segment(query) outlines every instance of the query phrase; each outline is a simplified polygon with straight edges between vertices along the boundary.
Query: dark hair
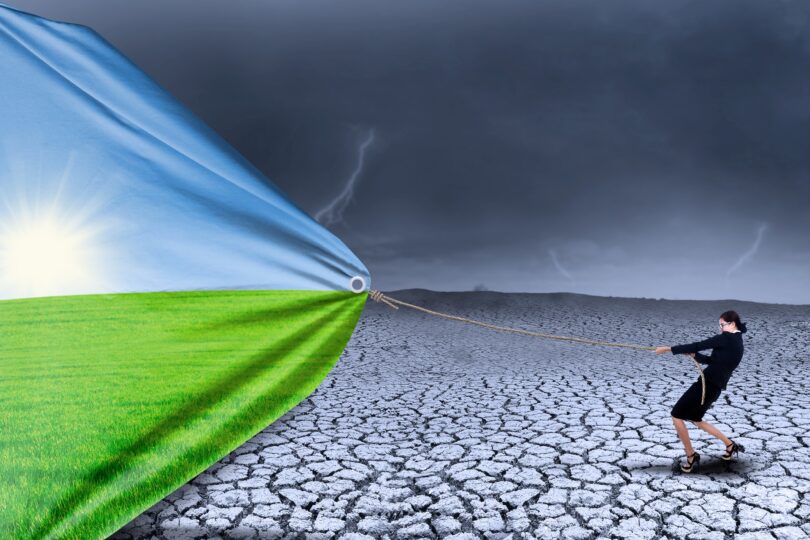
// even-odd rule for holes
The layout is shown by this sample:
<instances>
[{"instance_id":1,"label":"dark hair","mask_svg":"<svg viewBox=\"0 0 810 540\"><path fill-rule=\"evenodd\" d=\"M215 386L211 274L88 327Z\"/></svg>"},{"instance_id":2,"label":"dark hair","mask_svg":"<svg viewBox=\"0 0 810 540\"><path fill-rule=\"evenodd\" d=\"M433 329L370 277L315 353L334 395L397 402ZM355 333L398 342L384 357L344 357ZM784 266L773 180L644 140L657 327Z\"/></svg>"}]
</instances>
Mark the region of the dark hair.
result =
<instances>
[{"instance_id":1,"label":"dark hair","mask_svg":"<svg viewBox=\"0 0 810 540\"><path fill-rule=\"evenodd\" d=\"M745 333L747 330L745 323L742 322L737 312L732 310L730 310L721 314L720 317L722 319L726 322L734 322L737 328L741 333Z\"/></svg>"}]
</instances>

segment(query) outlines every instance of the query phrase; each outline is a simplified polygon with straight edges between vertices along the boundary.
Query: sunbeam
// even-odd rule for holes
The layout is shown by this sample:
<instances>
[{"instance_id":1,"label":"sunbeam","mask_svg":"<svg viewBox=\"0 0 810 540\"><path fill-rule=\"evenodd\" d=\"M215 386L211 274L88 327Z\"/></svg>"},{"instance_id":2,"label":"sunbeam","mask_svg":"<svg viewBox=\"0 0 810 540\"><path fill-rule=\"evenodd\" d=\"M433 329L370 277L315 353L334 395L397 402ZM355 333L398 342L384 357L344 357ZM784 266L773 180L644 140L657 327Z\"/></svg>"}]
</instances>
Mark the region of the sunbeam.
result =
<instances>
[{"instance_id":1,"label":"sunbeam","mask_svg":"<svg viewBox=\"0 0 810 540\"><path fill-rule=\"evenodd\" d=\"M0 208L0 298L16 298L78 294L99 290L108 281L104 269L106 265L102 237L107 224L96 215L102 202L98 196L85 198L69 197L66 188L73 173L75 156L71 152L62 170L49 179L41 170L33 171L20 169L12 170L7 162L7 170L1 172L6 188Z\"/></svg>"}]
</instances>

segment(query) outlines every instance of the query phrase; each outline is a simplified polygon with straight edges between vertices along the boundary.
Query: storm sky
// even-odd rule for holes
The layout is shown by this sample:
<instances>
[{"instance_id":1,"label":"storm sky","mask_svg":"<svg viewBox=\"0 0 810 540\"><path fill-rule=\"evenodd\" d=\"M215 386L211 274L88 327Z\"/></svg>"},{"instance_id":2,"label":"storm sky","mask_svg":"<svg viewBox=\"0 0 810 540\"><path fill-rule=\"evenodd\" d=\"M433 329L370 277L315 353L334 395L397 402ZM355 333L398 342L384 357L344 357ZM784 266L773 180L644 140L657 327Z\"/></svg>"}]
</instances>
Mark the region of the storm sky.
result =
<instances>
[{"instance_id":1,"label":"storm sky","mask_svg":"<svg viewBox=\"0 0 810 540\"><path fill-rule=\"evenodd\" d=\"M384 291L415 287L437 290L566 291L598 295L682 299L731 299L810 304L810 4L802 1L623 1L325 0L242 1L2 0L12 6L47 17L91 26L218 132L302 208L339 236L369 268L373 287Z\"/></svg>"}]
</instances>

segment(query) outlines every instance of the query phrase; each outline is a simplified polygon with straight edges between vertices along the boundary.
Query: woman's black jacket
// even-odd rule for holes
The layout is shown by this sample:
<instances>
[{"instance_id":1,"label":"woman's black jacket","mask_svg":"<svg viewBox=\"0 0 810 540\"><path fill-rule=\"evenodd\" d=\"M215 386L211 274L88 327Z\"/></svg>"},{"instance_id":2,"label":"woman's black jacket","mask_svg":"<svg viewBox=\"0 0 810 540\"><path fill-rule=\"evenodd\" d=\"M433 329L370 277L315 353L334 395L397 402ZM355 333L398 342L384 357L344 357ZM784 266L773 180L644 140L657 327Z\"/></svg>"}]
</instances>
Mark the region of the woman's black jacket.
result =
<instances>
[{"instance_id":1,"label":"woman's black jacket","mask_svg":"<svg viewBox=\"0 0 810 540\"><path fill-rule=\"evenodd\" d=\"M728 381L733 371L739 364L742 358L744 350L742 338L742 332L727 332L723 332L705 340L689 344L671 346L672 354L696 353L694 358L701 363L708 364L708 368L704 370L704 376L707 381L725 390ZM699 350L713 348L709 356L700 353Z\"/></svg>"}]
</instances>

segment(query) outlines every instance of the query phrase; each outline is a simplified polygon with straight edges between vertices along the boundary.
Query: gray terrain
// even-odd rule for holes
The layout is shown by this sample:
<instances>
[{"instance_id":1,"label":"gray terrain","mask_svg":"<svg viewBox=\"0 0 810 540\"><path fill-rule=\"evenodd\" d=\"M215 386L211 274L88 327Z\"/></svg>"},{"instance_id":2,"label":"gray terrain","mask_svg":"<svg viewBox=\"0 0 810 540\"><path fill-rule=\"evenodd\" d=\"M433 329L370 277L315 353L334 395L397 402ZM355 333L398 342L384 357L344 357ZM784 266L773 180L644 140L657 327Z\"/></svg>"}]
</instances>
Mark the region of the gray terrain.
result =
<instances>
[{"instance_id":1,"label":"gray terrain","mask_svg":"<svg viewBox=\"0 0 810 540\"><path fill-rule=\"evenodd\" d=\"M745 356L722 395L704 417L746 448L731 464L720 459L723 443L688 423L694 446L703 458L700 472L681 474L675 464L686 457L669 415L671 407L698 374L689 356L567 342L512 334L443 319L403 307L397 310L370 300L339 363L313 394L244 445L115 533L115 539L274 538L329 539L472 538L673 538L810 538L810 306L724 301L682 301L601 297L573 294L521 294L489 292L441 293L417 289L385 293L399 300L504 326L639 345L673 345L698 341L719 333L718 318L723 311L734 308L748 326Z\"/></svg>"}]
</instances>

